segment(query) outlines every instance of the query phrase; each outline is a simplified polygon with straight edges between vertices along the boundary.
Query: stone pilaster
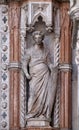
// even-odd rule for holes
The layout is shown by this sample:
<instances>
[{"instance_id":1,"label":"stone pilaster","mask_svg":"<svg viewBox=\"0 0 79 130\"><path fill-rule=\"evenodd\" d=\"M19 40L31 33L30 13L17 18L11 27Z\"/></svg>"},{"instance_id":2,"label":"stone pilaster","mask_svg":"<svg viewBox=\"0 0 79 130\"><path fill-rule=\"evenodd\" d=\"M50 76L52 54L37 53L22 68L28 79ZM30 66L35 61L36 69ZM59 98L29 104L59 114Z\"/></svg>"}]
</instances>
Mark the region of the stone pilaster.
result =
<instances>
[{"instance_id":1,"label":"stone pilaster","mask_svg":"<svg viewBox=\"0 0 79 130\"><path fill-rule=\"evenodd\" d=\"M9 5L9 17L10 33L10 63L13 63L18 64L18 63L20 59L20 52L19 37L19 29L20 15L20 11L19 4L16 2L11 2ZM19 89L20 83L19 85L20 75L20 69L19 71L18 67L15 69L11 68L10 71L10 130L15 130L19 129L20 123L19 125L20 120L19 117L20 119L19 114L20 116L19 109L20 109L19 104L19 93L20 93Z\"/></svg>"},{"instance_id":2,"label":"stone pilaster","mask_svg":"<svg viewBox=\"0 0 79 130\"><path fill-rule=\"evenodd\" d=\"M60 44L61 42L60 49L60 72L61 86L60 84L61 88L61 98L60 113L60 126L61 130L67 130L71 129L71 24L70 19L68 13L69 7L69 3L67 2L63 3L62 3L60 8L61 16L61 40Z\"/></svg>"}]
</instances>

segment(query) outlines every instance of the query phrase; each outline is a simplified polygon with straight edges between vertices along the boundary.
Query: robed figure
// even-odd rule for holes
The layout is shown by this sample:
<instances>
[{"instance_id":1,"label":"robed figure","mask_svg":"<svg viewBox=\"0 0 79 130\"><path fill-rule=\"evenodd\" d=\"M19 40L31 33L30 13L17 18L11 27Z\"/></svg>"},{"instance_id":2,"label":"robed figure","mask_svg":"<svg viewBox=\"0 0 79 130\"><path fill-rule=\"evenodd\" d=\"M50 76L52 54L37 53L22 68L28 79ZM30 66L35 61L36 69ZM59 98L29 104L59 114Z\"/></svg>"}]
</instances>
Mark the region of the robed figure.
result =
<instances>
[{"instance_id":1,"label":"robed figure","mask_svg":"<svg viewBox=\"0 0 79 130\"><path fill-rule=\"evenodd\" d=\"M28 112L26 114L26 121L37 118L43 120L43 119L49 121L50 123L51 119L51 114L54 102L56 90L57 76L57 67L52 64L49 57L49 52L45 47L43 42L44 38L44 35L39 31L35 31L33 34L33 38L35 42L34 44L31 48L27 49L26 50L26 54L24 58L24 60L23 67L22 67L24 72L27 79L29 79L29 90L28 107ZM29 70L28 72L28 67L26 66L29 66Z\"/></svg>"}]
</instances>

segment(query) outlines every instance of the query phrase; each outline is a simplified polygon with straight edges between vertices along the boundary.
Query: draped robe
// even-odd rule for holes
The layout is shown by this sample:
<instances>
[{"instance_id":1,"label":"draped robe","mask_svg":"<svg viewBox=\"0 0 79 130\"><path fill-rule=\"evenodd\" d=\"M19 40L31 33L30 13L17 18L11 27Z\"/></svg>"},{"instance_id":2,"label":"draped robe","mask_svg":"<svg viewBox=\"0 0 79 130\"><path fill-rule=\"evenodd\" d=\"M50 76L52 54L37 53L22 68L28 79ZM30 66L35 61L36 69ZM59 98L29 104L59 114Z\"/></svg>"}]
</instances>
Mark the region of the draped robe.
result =
<instances>
[{"instance_id":1,"label":"draped robe","mask_svg":"<svg viewBox=\"0 0 79 130\"><path fill-rule=\"evenodd\" d=\"M50 72L48 58L48 53L45 49L42 51L39 50L36 52L33 46L32 48L28 49L27 48L26 55L25 59L26 61L29 65L29 72L32 78L31 79L29 82L29 92L28 107L28 111L26 115L26 120L30 119L31 118L40 118L40 117L44 118L48 120L50 120L52 109L52 108L54 101L56 88L56 84L55 86L53 86L52 77L51 70Z\"/></svg>"}]
</instances>

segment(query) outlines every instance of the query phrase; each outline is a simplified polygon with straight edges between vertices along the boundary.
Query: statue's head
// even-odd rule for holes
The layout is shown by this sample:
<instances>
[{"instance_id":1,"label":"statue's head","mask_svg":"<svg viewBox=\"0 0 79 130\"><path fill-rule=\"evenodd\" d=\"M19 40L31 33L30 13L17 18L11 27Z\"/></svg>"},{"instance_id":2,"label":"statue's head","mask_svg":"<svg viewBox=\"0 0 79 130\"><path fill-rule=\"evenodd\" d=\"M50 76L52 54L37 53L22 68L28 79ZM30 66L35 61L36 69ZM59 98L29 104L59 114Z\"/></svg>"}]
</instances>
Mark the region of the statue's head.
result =
<instances>
[{"instance_id":1,"label":"statue's head","mask_svg":"<svg viewBox=\"0 0 79 130\"><path fill-rule=\"evenodd\" d=\"M44 41L44 34L40 31L36 31L34 32L33 33L33 38L35 42L35 44L41 44L42 42L43 39Z\"/></svg>"}]
</instances>

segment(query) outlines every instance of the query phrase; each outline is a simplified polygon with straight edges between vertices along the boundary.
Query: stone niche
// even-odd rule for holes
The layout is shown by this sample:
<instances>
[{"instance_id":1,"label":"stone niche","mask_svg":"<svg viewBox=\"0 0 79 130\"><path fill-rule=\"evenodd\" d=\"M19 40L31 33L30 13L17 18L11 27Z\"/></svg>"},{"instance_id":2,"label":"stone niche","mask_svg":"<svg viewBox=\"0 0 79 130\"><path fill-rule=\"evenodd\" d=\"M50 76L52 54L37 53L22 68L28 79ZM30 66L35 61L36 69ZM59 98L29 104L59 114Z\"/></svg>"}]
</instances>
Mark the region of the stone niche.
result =
<instances>
[{"instance_id":1,"label":"stone niche","mask_svg":"<svg viewBox=\"0 0 79 130\"><path fill-rule=\"evenodd\" d=\"M35 0L0 0L0 55L0 130L28 130L26 129L33 130L37 130L41 129L42 130L47 129L60 130L70 130L71 128L71 73L71 44L70 40L71 36L71 29L68 11L69 9L69 3L65 0L39 0L41 1ZM55 94L54 92L55 97L54 104L52 109L51 118L52 119L50 123L46 120L39 120L35 118L35 120L30 120L30 124L26 121L26 117L28 110L29 86L29 82L24 74L22 70L22 64L24 61L24 57L27 49L33 46L34 41L32 37L32 33L35 31L41 31L44 33L45 37L43 41L45 46L50 53L50 57L53 65L58 66L58 72L57 76L58 80L56 87L57 87ZM72 0L71 7L75 4ZM61 31L61 36L60 34ZM73 77L75 80L74 76ZM73 86L74 88L74 83ZM53 93L52 96L53 98Z\"/></svg>"},{"instance_id":2,"label":"stone niche","mask_svg":"<svg viewBox=\"0 0 79 130\"><path fill-rule=\"evenodd\" d=\"M29 48L33 45L34 41L32 37L32 33L35 31L40 31L44 33L45 37L43 42L46 47L50 52L50 56L51 58L52 64L57 65L59 64L59 50L60 44L59 40L60 36L60 23L59 19L60 15L59 7L52 2L52 0L47 1L40 1L42 2L28 0L28 2L24 2L21 7L21 20L20 29L21 47L21 60L23 63L23 58L25 54L25 50ZM43 122L41 121L38 123L38 120L33 120L26 124L26 119L25 121L26 114L28 110L28 92L29 94L28 86L29 86L28 82L25 77L22 71L21 74L20 91L20 121L21 127L33 126L33 124L36 124L37 127L40 124L40 128L43 124L45 126L49 127L49 123ZM58 128L59 126L59 108L60 104L59 97L59 85L57 85L58 88L56 92L56 97L52 112L51 117L52 117L51 126ZM26 87L27 85L27 89L26 91ZM42 122L42 124L41 126L41 122Z\"/></svg>"}]
</instances>

